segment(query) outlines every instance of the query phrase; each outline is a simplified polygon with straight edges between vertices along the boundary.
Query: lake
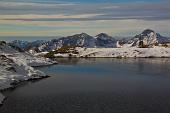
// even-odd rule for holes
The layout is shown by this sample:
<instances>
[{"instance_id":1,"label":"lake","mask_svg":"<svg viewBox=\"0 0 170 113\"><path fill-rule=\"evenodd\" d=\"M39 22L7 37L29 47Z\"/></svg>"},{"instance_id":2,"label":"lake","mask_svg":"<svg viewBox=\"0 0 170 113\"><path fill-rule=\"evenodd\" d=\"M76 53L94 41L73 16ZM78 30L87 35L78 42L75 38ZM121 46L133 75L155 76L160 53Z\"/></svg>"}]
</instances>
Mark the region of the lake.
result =
<instances>
[{"instance_id":1,"label":"lake","mask_svg":"<svg viewBox=\"0 0 170 113\"><path fill-rule=\"evenodd\" d=\"M166 58L136 58L138 59L131 58L125 59L103 58L88 58L86 59L80 58L66 59L62 58L58 60L59 64L46 67L37 68L41 70L52 77L41 80L32 82L27 82L12 90L9 90L3 93L7 98L3 106L0 107L0 113L170 113L170 59Z\"/></svg>"}]
</instances>

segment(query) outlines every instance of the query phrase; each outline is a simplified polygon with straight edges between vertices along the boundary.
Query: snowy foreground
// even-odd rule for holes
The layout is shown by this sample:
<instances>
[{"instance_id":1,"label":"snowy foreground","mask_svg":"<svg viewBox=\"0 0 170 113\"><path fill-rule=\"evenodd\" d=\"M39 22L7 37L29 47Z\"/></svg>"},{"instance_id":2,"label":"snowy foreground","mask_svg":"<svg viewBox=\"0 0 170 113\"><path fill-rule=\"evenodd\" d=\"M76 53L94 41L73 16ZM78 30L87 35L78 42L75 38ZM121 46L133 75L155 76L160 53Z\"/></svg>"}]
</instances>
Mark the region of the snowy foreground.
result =
<instances>
[{"instance_id":1,"label":"snowy foreground","mask_svg":"<svg viewBox=\"0 0 170 113\"><path fill-rule=\"evenodd\" d=\"M81 48L79 47L75 49L78 53L79 54L70 54L72 53L61 54L59 53L54 55L54 56L59 57L88 57L86 58L91 57L110 57L114 58L131 57L135 57L146 58L161 57L159 58L164 57L170 57L170 48L156 46L152 48L139 48L135 47L119 48Z\"/></svg>"},{"instance_id":2,"label":"snowy foreground","mask_svg":"<svg viewBox=\"0 0 170 113\"><path fill-rule=\"evenodd\" d=\"M78 49L79 53L79 57L170 57L170 48L161 47L147 48L142 48L130 47L128 48L92 48L82 49Z\"/></svg>"},{"instance_id":3,"label":"snowy foreground","mask_svg":"<svg viewBox=\"0 0 170 113\"><path fill-rule=\"evenodd\" d=\"M38 79L43 78L48 76L46 75L42 72L34 69L32 66L39 66L50 65L54 63L56 63L55 62L48 59L43 58L39 57L40 58L32 56L26 53L21 53L15 50L6 44L2 44L4 43L0 44L0 89L1 91L14 86L15 85L20 82L34 79ZM0 104L2 104L2 102L4 98L4 97L0 92Z\"/></svg>"}]
</instances>

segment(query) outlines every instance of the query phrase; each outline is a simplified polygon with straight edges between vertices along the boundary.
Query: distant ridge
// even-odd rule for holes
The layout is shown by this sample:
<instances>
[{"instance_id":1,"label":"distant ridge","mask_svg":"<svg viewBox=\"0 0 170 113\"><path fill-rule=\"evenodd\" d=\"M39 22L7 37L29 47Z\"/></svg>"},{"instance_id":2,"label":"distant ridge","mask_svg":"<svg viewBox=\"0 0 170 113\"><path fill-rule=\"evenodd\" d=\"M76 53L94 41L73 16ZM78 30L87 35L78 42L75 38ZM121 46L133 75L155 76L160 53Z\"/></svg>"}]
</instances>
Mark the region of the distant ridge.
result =
<instances>
[{"instance_id":1,"label":"distant ridge","mask_svg":"<svg viewBox=\"0 0 170 113\"><path fill-rule=\"evenodd\" d=\"M130 45L128 46L141 46L141 44L146 46L147 47L151 47L157 44L166 42L170 42L170 38L168 38L161 36L158 32L157 34L154 30L148 29L147 29L142 32L142 33L137 35L130 39L125 39L119 40L112 37L105 33L101 33L95 36L91 36L86 33L75 34L75 35L53 39L49 41L41 40L31 42L19 40L15 40L9 43L12 47L16 47L19 48L24 51L29 51L40 52L51 51L64 46L78 46L90 48L115 48L117 47L117 43L118 41L121 45L128 44Z\"/></svg>"}]
</instances>

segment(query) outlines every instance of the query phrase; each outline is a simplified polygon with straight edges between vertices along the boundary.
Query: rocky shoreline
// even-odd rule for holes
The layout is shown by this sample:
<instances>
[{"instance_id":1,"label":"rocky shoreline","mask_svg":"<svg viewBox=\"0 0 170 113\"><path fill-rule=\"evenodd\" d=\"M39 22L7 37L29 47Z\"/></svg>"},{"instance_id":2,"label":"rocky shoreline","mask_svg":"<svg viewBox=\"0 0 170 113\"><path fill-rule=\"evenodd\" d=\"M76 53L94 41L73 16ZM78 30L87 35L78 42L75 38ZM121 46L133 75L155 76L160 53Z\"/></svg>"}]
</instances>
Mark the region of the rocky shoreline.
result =
<instances>
[{"instance_id":1,"label":"rocky shoreline","mask_svg":"<svg viewBox=\"0 0 170 113\"><path fill-rule=\"evenodd\" d=\"M1 93L1 92L8 89L17 87L17 86L23 82L28 81L37 80L49 77L49 76L42 72L34 68L36 66L44 66L51 65L58 62L56 62L42 57L36 57L31 55L24 52L20 52L14 49L4 42L2 43L0 43L0 103L1 105L5 98Z\"/></svg>"}]
</instances>

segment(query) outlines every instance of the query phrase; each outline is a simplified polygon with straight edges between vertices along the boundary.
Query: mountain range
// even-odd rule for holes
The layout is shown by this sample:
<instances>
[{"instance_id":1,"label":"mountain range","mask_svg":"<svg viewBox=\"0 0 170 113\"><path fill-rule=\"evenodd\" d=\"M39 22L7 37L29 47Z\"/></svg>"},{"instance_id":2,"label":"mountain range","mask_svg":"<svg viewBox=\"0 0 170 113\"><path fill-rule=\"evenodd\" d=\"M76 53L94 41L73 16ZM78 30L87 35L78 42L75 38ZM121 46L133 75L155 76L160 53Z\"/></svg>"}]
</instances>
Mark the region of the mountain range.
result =
<instances>
[{"instance_id":1,"label":"mountain range","mask_svg":"<svg viewBox=\"0 0 170 113\"><path fill-rule=\"evenodd\" d=\"M116 39L110 36L105 33L101 33L95 36L94 37L87 34L86 33L76 34L72 36L69 36L56 39L53 39L49 41L41 40L34 41L32 42L17 40L15 40L9 43L10 46L21 51L30 51L36 53L55 50L64 46L68 46L92 48L115 48L119 46L117 45L121 45L122 48L125 45L141 47L139 46L144 45L147 47L151 47L158 44L163 43L168 43L170 42L170 38L167 38L162 36L158 33L150 29L145 29L141 34L137 35L132 38L128 39Z\"/></svg>"}]
</instances>

